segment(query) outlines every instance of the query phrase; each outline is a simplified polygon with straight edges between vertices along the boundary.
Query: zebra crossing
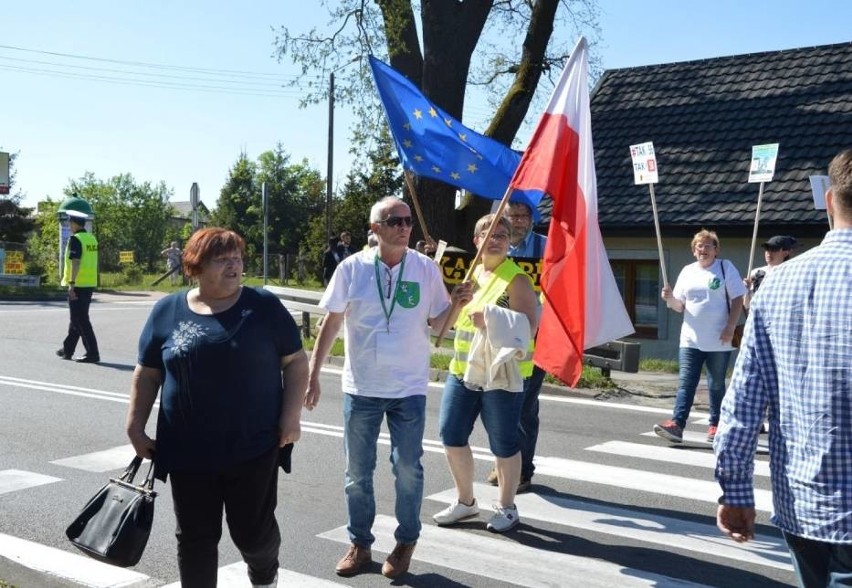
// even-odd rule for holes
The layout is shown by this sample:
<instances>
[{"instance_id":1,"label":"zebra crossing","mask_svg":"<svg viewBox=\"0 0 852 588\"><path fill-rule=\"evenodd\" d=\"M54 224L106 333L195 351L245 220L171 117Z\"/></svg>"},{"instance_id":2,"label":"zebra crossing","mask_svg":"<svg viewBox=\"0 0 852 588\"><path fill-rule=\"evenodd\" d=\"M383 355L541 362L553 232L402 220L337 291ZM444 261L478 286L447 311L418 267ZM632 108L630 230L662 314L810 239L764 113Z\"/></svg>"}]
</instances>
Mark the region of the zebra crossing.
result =
<instances>
[{"instance_id":1,"label":"zebra crossing","mask_svg":"<svg viewBox=\"0 0 852 588\"><path fill-rule=\"evenodd\" d=\"M483 532L488 513L459 527L436 527L429 516L457 498L454 490L450 488L424 496L422 533L413 557L412 572L425 566L439 568L448 579L456 572L489 579L516 586L573 586L565 578L583 578L581 585L592 587L667 587L724 585L713 582L703 584L652 572L616 561L548 550L512 539L513 532L503 536ZM723 537L713 524L566 495L533 492L516 496L522 527L534 534L538 527L557 530L561 536L589 535L610 542L628 541L661 550L675 548L680 554L710 555L724 567L779 571L792 582L792 566L781 536L760 536L753 542L738 545ZM583 447L581 460L543 455L536 458L536 480L552 478L618 488L631 492L651 493L713 503L720 492L711 475L716 462L703 435L686 433L685 444L704 447L707 451L688 451L663 444L653 433L643 433L630 440L615 439ZM68 551L37 545L0 533L0 555L41 571L84 585L106 588L138 585L177 588L179 583L166 584L132 570L119 570ZM134 452L129 444L87 454L71 456L50 462L55 465L90 472L108 472L124 468ZM17 470L0 470L0 506L4 495L40 485L62 483L61 478ZM347 585L342 579L329 579L283 568L279 570L279 585L317 587ZM394 547L393 532L397 523L391 513L378 513L373 531L376 537L373 551L388 554ZM243 562L224 564L219 571L219 587L250 587ZM700 468L708 473L700 479L660 473L648 468L659 462ZM342 427L314 422L303 422L303 434L342 437ZM318 540L344 544L350 542L344 524L316 535ZM769 474L764 436L761 440L755 471L756 478L765 480ZM475 494L482 505L497 501L497 488L475 483ZM757 489L756 509L771 512L770 491ZM486 448L472 447L474 459L491 461L493 457ZM627 466L602 464L598 458L603 455L619 457ZM424 440L425 452L444 452L438 441ZM387 434L381 434L380 443L389 444ZM328 570L335 562L325 562Z\"/></svg>"}]
</instances>

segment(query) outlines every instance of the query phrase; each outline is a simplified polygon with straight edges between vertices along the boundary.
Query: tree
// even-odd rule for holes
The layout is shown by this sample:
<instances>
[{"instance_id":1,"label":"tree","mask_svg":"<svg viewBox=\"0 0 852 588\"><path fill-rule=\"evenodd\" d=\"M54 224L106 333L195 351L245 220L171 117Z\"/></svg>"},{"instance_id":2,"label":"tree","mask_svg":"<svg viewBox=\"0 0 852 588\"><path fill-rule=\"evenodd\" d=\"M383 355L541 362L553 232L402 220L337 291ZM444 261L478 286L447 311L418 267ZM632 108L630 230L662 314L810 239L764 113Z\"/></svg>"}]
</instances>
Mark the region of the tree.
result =
<instances>
[{"instance_id":1,"label":"tree","mask_svg":"<svg viewBox=\"0 0 852 588\"><path fill-rule=\"evenodd\" d=\"M263 216L261 196L262 185L266 183L268 200L268 240L270 253L297 254L302 241L308 233L311 219L321 217L324 209L324 180L317 170L311 169L306 160L296 164L290 164L290 157L279 143L275 149L261 153L256 163L249 160L246 154L242 153L230 172L228 181L221 191L217 206L212 217L215 224L233 229L245 238L251 270L257 270L262 265L263 237Z\"/></svg>"},{"instance_id":2,"label":"tree","mask_svg":"<svg viewBox=\"0 0 852 588\"><path fill-rule=\"evenodd\" d=\"M14 164L18 154L10 153L9 172L10 195L0 196L0 242L25 243L35 224L31 217L33 209L19 206L24 196L19 190L15 189L15 175Z\"/></svg>"},{"instance_id":3,"label":"tree","mask_svg":"<svg viewBox=\"0 0 852 588\"><path fill-rule=\"evenodd\" d=\"M162 182L154 186L149 182L138 184L130 174L122 174L105 181L96 178L88 171L83 177L72 181L64 191L66 195L75 194L90 203L95 214L94 231L98 239L100 269L104 271L120 270L119 251L134 251L135 261L150 271L161 264L161 249L168 240L169 222L172 206L168 203L173 191Z\"/></svg>"},{"instance_id":4,"label":"tree","mask_svg":"<svg viewBox=\"0 0 852 588\"><path fill-rule=\"evenodd\" d=\"M451 115L461 120L468 85L483 86L503 96L485 133L508 146L512 143L525 118L542 75L552 71L556 77L569 49L565 44L550 45L554 25L569 22L575 32L582 30L598 31L595 0L581 0L570 5L563 0L424 0L418 3L407 0L338 0L324 3L329 11L331 32L313 30L305 34L294 34L284 26L276 42L280 59L289 56L292 61L301 65L303 74L318 70L324 73L339 69L349 60L348 51L354 47L364 55L374 53L373 47L383 47L392 65L422 90L425 95ZM467 241L476 220L489 209L490 203L479 199L458 216L449 215L455 187L424 179L416 186L430 232L456 243ZM370 78L362 63L361 70L341 69L345 82L335 100L354 102L363 126L356 136L361 139L374 135L368 129L370 121L384 120L376 109ZM304 102L317 102L328 98L323 84L308 87ZM419 5L422 48L415 15L415 5Z\"/></svg>"}]
</instances>

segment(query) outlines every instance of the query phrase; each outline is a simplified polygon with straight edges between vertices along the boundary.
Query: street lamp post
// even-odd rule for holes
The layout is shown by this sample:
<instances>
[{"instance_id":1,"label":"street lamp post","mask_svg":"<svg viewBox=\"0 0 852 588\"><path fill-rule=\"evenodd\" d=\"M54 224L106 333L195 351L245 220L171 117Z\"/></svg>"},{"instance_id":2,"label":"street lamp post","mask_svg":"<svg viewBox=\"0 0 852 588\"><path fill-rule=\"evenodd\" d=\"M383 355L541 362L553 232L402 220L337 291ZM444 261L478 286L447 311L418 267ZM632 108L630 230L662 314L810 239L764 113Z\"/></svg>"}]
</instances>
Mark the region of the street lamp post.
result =
<instances>
[{"instance_id":1,"label":"street lamp post","mask_svg":"<svg viewBox=\"0 0 852 588\"><path fill-rule=\"evenodd\" d=\"M329 73L328 127L327 179L326 192L326 238L332 236L333 179L333 157L334 135L334 115L335 93L335 72L339 71L354 62L360 59L360 55L355 55L345 63Z\"/></svg>"},{"instance_id":2,"label":"street lamp post","mask_svg":"<svg viewBox=\"0 0 852 588\"><path fill-rule=\"evenodd\" d=\"M332 205L333 179L333 155L334 107L334 70L329 75L328 125L328 144L327 167L326 206L326 239L332 235Z\"/></svg>"}]
</instances>

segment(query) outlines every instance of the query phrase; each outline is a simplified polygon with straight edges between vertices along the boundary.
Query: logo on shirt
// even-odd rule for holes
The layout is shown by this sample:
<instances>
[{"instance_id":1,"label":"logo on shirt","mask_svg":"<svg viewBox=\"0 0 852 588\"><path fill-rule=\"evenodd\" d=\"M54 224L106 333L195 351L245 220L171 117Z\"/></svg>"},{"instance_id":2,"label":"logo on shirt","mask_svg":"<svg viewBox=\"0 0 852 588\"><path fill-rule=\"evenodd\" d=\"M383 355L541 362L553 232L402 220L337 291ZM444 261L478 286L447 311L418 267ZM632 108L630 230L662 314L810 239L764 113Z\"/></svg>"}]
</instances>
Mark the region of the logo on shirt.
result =
<instances>
[{"instance_id":1,"label":"logo on shirt","mask_svg":"<svg viewBox=\"0 0 852 588\"><path fill-rule=\"evenodd\" d=\"M419 304L420 298L420 292L419 283L416 282L402 281L399 285L396 296L396 302L405 308L414 308Z\"/></svg>"},{"instance_id":2,"label":"logo on shirt","mask_svg":"<svg viewBox=\"0 0 852 588\"><path fill-rule=\"evenodd\" d=\"M721 281L718 277L714 276L713 278L709 280L708 285L709 289L712 290L717 290L721 285Z\"/></svg>"}]
</instances>

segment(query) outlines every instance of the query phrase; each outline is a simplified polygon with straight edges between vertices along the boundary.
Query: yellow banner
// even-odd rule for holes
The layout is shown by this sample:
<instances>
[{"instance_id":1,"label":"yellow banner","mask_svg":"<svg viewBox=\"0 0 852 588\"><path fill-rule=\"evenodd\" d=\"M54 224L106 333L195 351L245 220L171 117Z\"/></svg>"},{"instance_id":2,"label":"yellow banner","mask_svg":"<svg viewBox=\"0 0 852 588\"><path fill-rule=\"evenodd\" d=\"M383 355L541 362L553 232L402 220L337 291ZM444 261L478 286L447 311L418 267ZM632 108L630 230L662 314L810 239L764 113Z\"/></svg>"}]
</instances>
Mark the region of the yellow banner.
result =
<instances>
[{"instance_id":1,"label":"yellow banner","mask_svg":"<svg viewBox=\"0 0 852 588\"><path fill-rule=\"evenodd\" d=\"M474 253L445 252L441 260L440 266L444 283L450 288L462 281L474 257ZM534 258L512 258L515 263L529 275L533 283L534 290L538 293L540 292L540 276L542 268L542 260Z\"/></svg>"},{"instance_id":2,"label":"yellow banner","mask_svg":"<svg viewBox=\"0 0 852 588\"><path fill-rule=\"evenodd\" d=\"M120 260L119 258L120 263L134 263L134 251L119 251Z\"/></svg>"}]
</instances>

